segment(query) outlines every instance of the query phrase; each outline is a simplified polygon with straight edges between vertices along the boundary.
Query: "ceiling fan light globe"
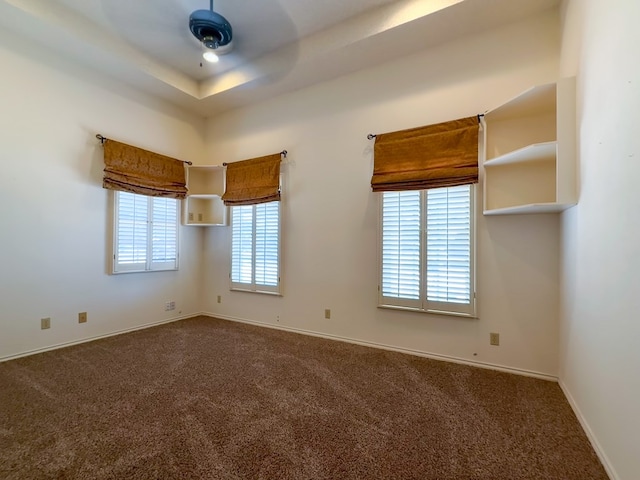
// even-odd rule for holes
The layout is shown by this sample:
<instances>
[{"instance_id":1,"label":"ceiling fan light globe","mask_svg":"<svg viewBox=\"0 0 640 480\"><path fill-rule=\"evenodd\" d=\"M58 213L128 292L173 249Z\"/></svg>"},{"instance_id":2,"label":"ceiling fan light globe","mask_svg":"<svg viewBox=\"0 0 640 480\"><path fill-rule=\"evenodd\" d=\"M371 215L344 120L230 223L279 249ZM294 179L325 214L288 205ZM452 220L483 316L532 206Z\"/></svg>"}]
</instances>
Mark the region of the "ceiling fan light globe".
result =
<instances>
[{"instance_id":1,"label":"ceiling fan light globe","mask_svg":"<svg viewBox=\"0 0 640 480\"><path fill-rule=\"evenodd\" d=\"M216 53L211 50L207 50L203 53L203 57L207 62L212 63L217 63L219 60L218 54L217 56Z\"/></svg>"}]
</instances>

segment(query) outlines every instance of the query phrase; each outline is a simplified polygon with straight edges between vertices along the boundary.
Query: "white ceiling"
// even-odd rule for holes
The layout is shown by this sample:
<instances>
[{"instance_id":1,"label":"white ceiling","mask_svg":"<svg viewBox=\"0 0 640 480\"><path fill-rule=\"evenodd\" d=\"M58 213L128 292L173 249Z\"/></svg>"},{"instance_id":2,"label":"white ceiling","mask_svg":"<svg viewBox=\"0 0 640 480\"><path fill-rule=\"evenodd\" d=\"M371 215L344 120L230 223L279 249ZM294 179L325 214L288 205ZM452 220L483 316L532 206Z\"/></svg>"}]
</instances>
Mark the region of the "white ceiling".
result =
<instances>
[{"instance_id":1,"label":"white ceiling","mask_svg":"<svg viewBox=\"0 0 640 480\"><path fill-rule=\"evenodd\" d=\"M226 17L233 27L234 49L216 64L202 62L200 44L189 32L188 19L192 10L209 9L209 0L0 0L0 26L28 38L92 68L175 103L203 116L209 116L233 108L422 50L447 41L521 19L557 5L560 0L215 0L214 10Z\"/></svg>"}]
</instances>

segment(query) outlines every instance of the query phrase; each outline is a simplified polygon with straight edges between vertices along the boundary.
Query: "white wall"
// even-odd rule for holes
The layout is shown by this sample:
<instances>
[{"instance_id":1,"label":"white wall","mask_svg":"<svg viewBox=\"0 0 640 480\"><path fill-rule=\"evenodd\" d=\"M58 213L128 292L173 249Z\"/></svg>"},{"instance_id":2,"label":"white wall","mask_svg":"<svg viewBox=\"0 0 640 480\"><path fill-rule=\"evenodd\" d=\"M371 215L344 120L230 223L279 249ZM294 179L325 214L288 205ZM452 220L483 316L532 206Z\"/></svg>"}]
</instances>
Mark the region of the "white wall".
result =
<instances>
[{"instance_id":1,"label":"white wall","mask_svg":"<svg viewBox=\"0 0 640 480\"><path fill-rule=\"evenodd\" d=\"M640 121L640 65L637 52L640 36L637 21L640 16L640 3L635 0L572 0L565 3L561 69L568 74L578 73L579 184L580 188L579 204L562 216L562 247L560 380L598 450L612 478L631 480L640 477L640 351L638 347L640 299L640 224L638 220L640 201L638 182L640 175L640 137L637 132Z\"/></svg>"},{"instance_id":2,"label":"white wall","mask_svg":"<svg viewBox=\"0 0 640 480\"><path fill-rule=\"evenodd\" d=\"M559 250L559 216L543 215L478 218L478 320L377 309L377 280L378 196L370 191L372 164L372 143L365 138L368 133L380 133L474 115L500 104L533 85L557 79L559 48L559 20L556 13L550 12L521 23L453 43L232 112L211 120L207 128L208 163L217 164L288 150L289 158L284 165L283 234L283 297L228 291L230 228L216 227L206 233L205 310L221 317L259 322L478 362L551 375L557 375ZM489 347L489 332L501 333L501 347ZM324 320L324 308L331 308L332 319ZM216 304L216 295L222 295L222 303Z\"/></svg>"},{"instance_id":3,"label":"white wall","mask_svg":"<svg viewBox=\"0 0 640 480\"><path fill-rule=\"evenodd\" d=\"M92 337L199 311L202 233L182 228L182 254L180 271L148 274L107 275L107 259L110 242L109 194L101 185L103 163L101 148L95 137L96 133L180 158L201 161L203 149L203 121L75 66L67 61L2 31L0 37L0 161L3 186L0 190L0 245L2 252L0 280L0 359L45 347ZM177 311L164 313L164 303L169 300L177 301ZM40 330L41 317L51 317L51 330ZM77 324L77 313L88 311L88 324Z\"/></svg>"}]
</instances>

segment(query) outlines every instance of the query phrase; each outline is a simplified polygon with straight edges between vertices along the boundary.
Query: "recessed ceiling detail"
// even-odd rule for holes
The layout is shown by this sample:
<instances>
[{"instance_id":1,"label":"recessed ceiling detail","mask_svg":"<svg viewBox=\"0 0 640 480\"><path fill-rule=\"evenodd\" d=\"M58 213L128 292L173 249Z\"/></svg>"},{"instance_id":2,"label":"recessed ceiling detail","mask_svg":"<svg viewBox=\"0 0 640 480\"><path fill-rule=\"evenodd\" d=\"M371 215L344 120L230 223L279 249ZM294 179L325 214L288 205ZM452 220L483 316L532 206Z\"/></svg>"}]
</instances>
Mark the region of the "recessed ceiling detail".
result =
<instances>
[{"instance_id":1,"label":"recessed ceiling detail","mask_svg":"<svg viewBox=\"0 0 640 480\"><path fill-rule=\"evenodd\" d=\"M538 12L558 6L558 0L316 0L219 0L208 10L202 9L207 0L154 0L152 8L145 2L126 0L0 0L0 27L60 55L167 100L205 117L266 98L423 50L457 38L519 20ZM203 46L214 51L227 48L226 54L216 63L202 62Z\"/></svg>"}]
</instances>

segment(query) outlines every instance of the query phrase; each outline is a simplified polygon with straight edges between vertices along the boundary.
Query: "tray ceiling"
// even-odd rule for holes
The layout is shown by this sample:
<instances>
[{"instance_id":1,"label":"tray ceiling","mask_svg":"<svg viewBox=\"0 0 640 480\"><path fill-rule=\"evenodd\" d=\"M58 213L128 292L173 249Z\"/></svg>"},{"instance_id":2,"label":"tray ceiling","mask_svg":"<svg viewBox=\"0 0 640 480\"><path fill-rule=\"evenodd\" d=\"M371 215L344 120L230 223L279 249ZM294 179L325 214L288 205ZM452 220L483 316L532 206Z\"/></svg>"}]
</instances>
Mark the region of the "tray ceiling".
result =
<instances>
[{"instance_id":1,"label":"tray ceiling","mask_svg":"<svg viewBox=\"0 0 640 480\"><path fill-rule=\"evenodd\" d=\"M204 116L211 115L422 50L450 40L521 19L557 5L559 0L262 0L215 0L213 9L227 18L234 29L234 50L214 65L202 61L200 44L189 32L188 17L193 10L210 8L208 0L155 0L151 2L124 0L0 0L0 26L83 64Z\"/></svg>"}]
</instances>

